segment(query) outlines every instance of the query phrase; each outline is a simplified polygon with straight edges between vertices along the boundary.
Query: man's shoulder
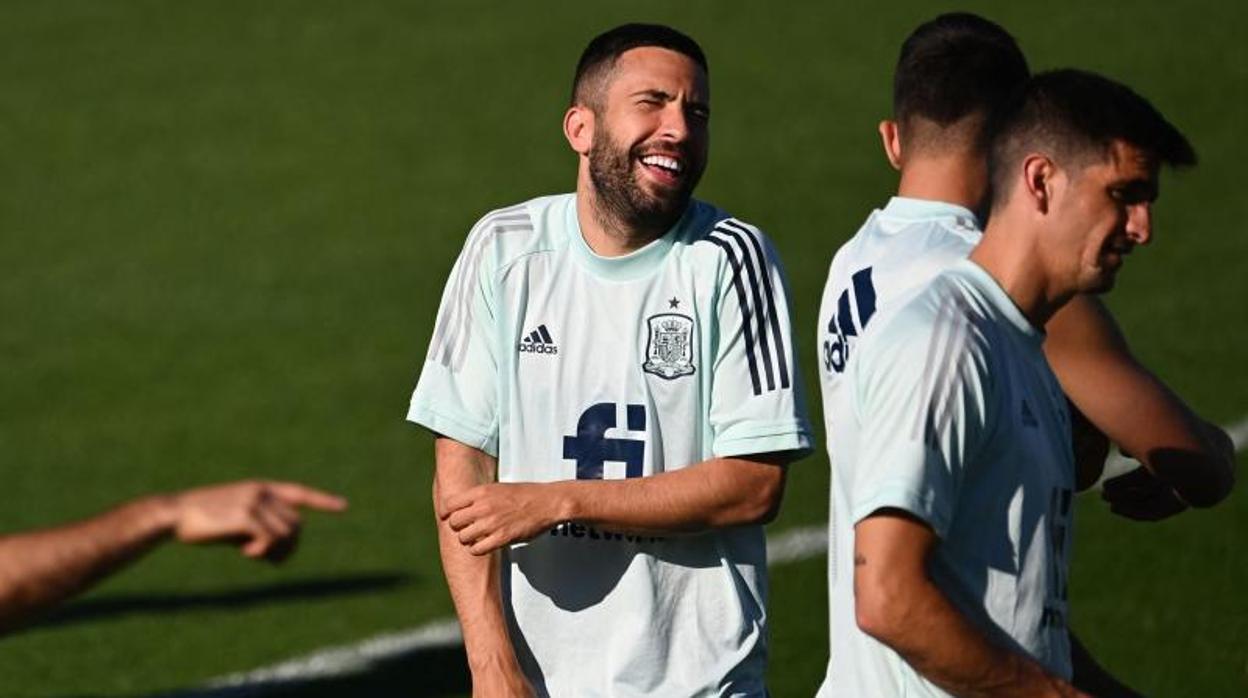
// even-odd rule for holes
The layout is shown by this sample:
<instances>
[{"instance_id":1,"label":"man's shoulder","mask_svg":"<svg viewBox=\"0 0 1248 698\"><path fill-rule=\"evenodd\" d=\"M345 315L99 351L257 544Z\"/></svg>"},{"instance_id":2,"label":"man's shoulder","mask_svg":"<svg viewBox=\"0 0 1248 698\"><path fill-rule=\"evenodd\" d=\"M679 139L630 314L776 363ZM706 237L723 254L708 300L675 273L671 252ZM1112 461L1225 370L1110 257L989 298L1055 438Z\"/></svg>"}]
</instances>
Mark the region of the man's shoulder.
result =
<instances>
[{"instance_id":1,"label":"man's shoulder","mask_svg":"<svg viewBox=\"0 0 1248 698\"><path fill-rule=\"evenodd\" d=\"M709 259L725 261L733 268L746 265L754 266L760 264L767 266L778 263L778 255L770 239L761 228L712 204L693 199L679 241Z\"/></svg>"},{"instance_id":2,"label":"man's shoulder","mask_svg":"<svg viewBox=\"0 0 1248 698\"><path fill-rule=\"evenodd\" d=\"M565 229L569 207L574 209L574 194L563 194L538 197L514 204L493 209L481 216L471 228L464 246L464 253L486 268L497 268L508 264L518 258L534 252L557 247L566 237Z\"/></svg>"},{"instance_id":3,"label":"man's shoulder","mask_svg":"<svg viewBox=\"0 0 1248 698\"><path fill-rule=\"evenodd\" d=\"M904 217L890 214L888 209L874 209L854 234L837 251L830 266L829 277L834 280L870 266L903 281L907 279L926 279L967 257L982 235L973 220L960 216Z\"/></svg>"},{"instance_id":4,"label":"man's shoulder","mask_svg":"<svg viewBox=\"0 0 1248 698\"><path fill-rule=\"evenodd\" d=\"M859 351L865 356L891 357L895 360L911 360L904 357L925 356L934 351L949 355L954 352L982 354L991 336L982 331L983 310L959 268L955 266L936 275L929 281L898 300L894 310L864 333Z\"/></svg>"}]
</instances>

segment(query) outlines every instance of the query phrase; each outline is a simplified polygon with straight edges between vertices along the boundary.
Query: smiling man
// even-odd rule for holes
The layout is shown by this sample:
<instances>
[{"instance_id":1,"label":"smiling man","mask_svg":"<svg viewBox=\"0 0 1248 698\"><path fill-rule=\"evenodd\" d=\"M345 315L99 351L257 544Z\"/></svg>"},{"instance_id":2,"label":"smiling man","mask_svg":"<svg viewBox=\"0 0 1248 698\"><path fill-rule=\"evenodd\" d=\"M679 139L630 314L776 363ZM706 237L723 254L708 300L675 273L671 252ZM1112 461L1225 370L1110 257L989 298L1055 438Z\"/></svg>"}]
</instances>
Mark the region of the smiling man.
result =
<instances>
[{"instance_id":1,"label":"smiling man","mask_svg":"<svg viewBox=\"0 0 1248 698\"><path fill-rule=\"evenodd\" d=\"M861 334L841 392L853 421L837 449L833 504L847 525L834 527L833 551L853 562L837 570L831 602L835 642L822 695L941 696L1086 695L1072 685L1072 648L1067 626L1067 578L1075 472L1066 399L1042 352L1045 325L1075 295L1108 291L1127 251L1152 239L1151 214L1161 164L1191 165L1196 158L1188 142L1149 103L1119 83L1082 71L1065 70L1036 75L994 126L987 174L993 197L989 221L975 250Z\"/></svg>"},{"instance_id":2,"label":"smiling man","mask_svg":"<svg viewBox=\"0 0 1248 698\"><path fill-rule=\"evenodd\" d=\"M429 351L407 418L436 432L435 504L443 565L464 633L475 695L764 696L766 560L762 523L774 516L783 493L786 463L809 450L811 441L800 398L783 274L768 240L754 227L690 197L708 161L710 99L706 59L695 41L665 26L625 24L592 40L580 59L562 128L579 161L575 193L541 198L488 213L473 229L447 284Z\"/></svg>"}]
</instances>

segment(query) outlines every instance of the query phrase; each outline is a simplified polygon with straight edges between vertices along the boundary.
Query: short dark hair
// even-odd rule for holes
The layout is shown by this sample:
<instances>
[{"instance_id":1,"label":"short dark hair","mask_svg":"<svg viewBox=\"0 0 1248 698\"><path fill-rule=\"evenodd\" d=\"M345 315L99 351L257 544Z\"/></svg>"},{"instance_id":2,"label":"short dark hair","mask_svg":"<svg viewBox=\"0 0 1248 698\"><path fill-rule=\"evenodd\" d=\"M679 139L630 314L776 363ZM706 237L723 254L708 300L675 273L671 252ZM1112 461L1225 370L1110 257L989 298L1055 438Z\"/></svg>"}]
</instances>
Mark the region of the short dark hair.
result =
<instances>
[{"instance_id":1,"label":"short dark hair","mask_svg":"<svg viewBox=\"0 0 1248 698\"><path fill-rule=\"evenodd\" d=\"M989 157L989 175L995 203L1003 202L1009 195L1014 182L1013 174L1021 160L1030 152L1044 151L1061 166L1072 167L1082 162L1108 158L1115 141L1124 141L1144 151L1159 162L1174 167L1194 165L1198 158L1188 139L1150 103L1125 85L1095 73L1073 69L1063 69L1037 74L1019 92L991 129L994 135Z\"/></svg>"},{"instance_id":2,"label":"short dark hair","mask_svg":"<svg viewBox=\"0 0 1248 698\"><path fill-rule=\"evenodd\" d=\"M916 117L947 128L969 116L981 116L974 138L974 146L986 146L983 124L1008 102L1010 97L1029 77L1029 70L1025 57L1013 37L1001 26L980 16L963 11L941 15L921 25L903 42L894 75L893 90L894 116L906 137Z\"/></svg>"},{"instance_id":3,"label":"short dark hair","mask_svg":"<svg viewBox=\"0 0 1248 698\"><path fill-rule=\"evenodd\" d=\"M667 49L683 54L695 62L709 75L709 69L705 55L695 40L677 30L665 25L634 23L617 26L593 38L582 53L577 65L572 87L571 105L584 104L597 109L603 79L611 70L620 56L629 50L642 47L655 47Z\"/></svg>"}]
</instances>

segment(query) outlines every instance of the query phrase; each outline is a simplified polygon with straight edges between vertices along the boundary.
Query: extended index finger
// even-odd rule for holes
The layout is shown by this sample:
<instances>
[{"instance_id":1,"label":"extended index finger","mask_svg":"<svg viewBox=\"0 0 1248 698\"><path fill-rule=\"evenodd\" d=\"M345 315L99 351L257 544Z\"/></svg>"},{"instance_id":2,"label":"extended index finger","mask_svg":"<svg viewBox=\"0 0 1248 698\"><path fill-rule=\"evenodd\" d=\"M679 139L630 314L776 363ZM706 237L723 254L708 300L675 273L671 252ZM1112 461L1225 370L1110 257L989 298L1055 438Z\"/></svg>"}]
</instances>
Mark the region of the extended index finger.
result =
<instances>
[{"instance_id":1,"label":"extended index finger","mask_svg":"<svg viewBox=\"0 0 1248 698\"><path fill-rule=\"evenodd\" d=\"M288 504L307 507L324 511L339 512L347 509L348 503L346 499L331 493L294 482L270 481L265 484L270 492Z\"/></svg>"}]
</instances>

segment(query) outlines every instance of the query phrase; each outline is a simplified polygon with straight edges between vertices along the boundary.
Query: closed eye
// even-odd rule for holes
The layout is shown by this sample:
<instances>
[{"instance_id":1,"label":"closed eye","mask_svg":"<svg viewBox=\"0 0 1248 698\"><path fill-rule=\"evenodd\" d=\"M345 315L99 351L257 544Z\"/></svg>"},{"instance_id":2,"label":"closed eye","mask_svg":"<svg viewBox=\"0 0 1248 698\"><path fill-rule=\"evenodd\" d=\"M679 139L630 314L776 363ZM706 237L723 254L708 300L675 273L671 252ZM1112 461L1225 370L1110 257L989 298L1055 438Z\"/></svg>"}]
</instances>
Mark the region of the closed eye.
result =
<instances>
[{"instance_id":1,"label":"closed eye","mask_svg":"<svg viewBox=\"0 0 1248 698\"><path fill-rule=\"evenodd\" d=\"M1151 203L1156 200L1158 193L1156 186L1151 182L1143 180L1136 180L1109 187L1109 196L1116 201L1128 205L1143 203Z\"/></svg>"}]
</instances>

